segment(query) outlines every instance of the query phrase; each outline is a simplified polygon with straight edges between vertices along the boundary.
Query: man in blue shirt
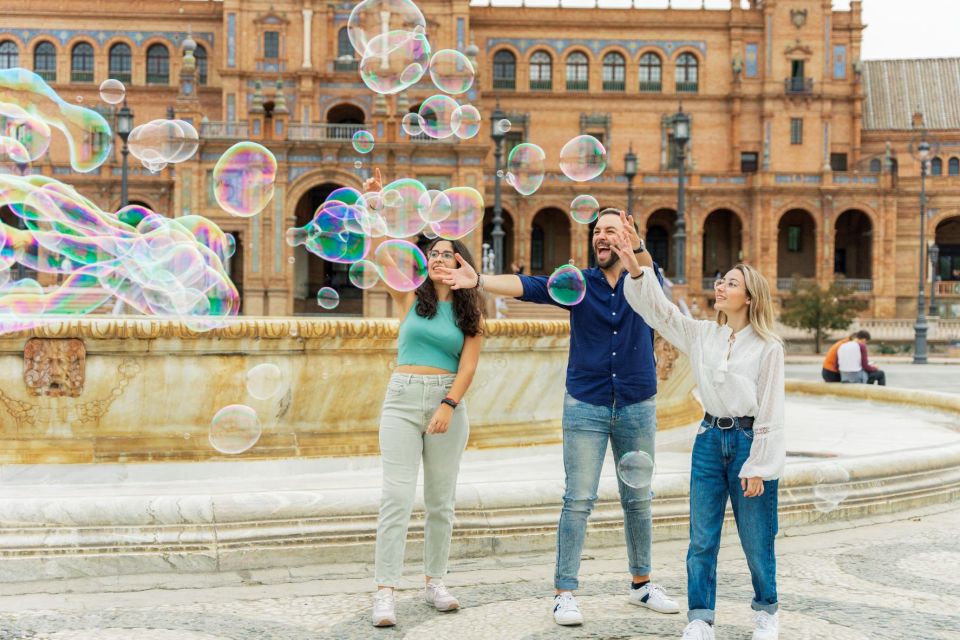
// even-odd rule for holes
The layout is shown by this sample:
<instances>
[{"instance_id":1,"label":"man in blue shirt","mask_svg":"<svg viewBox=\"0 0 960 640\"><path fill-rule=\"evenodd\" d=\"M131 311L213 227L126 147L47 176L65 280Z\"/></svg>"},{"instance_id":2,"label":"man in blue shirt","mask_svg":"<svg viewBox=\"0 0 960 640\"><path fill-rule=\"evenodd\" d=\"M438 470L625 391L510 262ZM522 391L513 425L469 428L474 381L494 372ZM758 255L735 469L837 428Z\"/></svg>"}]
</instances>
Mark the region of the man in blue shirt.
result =
<instances>
[{"instance_id":1,"label":"man in blue shirt","mask_svg":"<svg viewBox=\"0 0 960 640\"><path fill-rule=\"evenodd\" d=\"M577 305L566 307L551 299L547 289L547 277L514 275L481 276L458 256L459 269L445 269L445 282L455 289L478 287L493 294L515 297L525 301L556 305L570 310L571 333L563 419L563 451L566 480L562 512L558 527L554 611L555 622L562 625L578 625L584 622L572 592L578 587L578 569L588 521L595 501L608 440L618 461L625 453L641 451L654 458L656 373L652 330L629 306L622 292L626 271L612 247L625 222L641 266L654 266L632 222L618 210L607 209L600 212L591 240L598 267L582 270L586 283L585 298ZM663 613L679 613L679 606L650 581L652 525L650 487L630 488L618 477L631 577L630 602Z\"/></svg>"}]
</instances>

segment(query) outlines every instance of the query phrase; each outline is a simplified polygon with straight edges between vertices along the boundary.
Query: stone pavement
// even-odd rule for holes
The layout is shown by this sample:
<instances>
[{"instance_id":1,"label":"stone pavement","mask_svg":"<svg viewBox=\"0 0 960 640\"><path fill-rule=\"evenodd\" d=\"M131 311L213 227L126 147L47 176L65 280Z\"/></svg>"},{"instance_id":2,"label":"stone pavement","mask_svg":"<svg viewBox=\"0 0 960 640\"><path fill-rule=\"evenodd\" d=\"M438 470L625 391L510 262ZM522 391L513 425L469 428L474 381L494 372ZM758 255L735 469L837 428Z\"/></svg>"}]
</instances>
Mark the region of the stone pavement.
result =
<instances>
[{"instance_id":1,"label":"stone pavement","mask_svg":"<svg viewBox=\"0 0 960 640\"><path fill-rule=\"evenodd\" d=\"M663 616L627 604L623 547L591 551L588 541L581 574L579 600L587 621L582 627L560 628L553 624L550 609L552 553L455 561L447 582L464 606L458 613L438 614L418 599L418 576L410 573L400 594L398 628L376 630L369 625L370 567L331 567L328 579L263 586L251 579L243 587L189 588L119 593L61 593L62 584L50 583L51 594L0 597L0 640L222 640L407 638L453 640L678 638L686 621L684 615ZM783 639L883 640L956 638L960 623L960 504L884 522L832 523L831 528L785 529L777 544ZM735 540L726 538L719 560L718 639L750 639L750 579L743 557ZM654 545L655 580L685 605L684 543L679 541Z\"/></svg>"}]
</instances>

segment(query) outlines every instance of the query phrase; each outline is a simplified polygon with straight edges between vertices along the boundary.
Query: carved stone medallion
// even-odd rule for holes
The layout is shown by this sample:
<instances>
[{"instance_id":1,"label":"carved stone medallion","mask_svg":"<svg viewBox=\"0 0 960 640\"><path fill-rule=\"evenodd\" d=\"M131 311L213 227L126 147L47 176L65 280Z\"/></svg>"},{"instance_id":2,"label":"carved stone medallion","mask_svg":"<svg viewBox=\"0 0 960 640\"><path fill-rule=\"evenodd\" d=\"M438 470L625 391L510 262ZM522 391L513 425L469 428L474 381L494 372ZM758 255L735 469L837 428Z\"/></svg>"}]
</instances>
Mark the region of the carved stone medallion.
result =
<instances>
[{"instance_id":1,"label":"carved stone medallion","mask_svg":"<svg viewBox=\"0 0 960 640\"><path fill-rule=\"evenodd\" d=\"M79 397L82 393L85 380L85 345L81 339L53 339L33 338L27 341L24 350L24 365L23 380L30 394L34 396L62 397Z\"/></svg>"}]
</instances>

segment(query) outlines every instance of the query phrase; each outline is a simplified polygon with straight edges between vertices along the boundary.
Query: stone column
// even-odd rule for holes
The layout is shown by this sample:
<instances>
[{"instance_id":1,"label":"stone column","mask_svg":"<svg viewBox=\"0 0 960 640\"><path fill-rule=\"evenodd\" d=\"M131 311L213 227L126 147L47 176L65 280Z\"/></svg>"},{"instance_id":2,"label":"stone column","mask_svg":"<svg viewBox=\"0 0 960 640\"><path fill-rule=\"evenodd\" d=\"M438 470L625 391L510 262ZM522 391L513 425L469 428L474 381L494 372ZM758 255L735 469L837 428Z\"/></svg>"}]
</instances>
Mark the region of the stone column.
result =
<instances>
[{"instance_id":1,"label":"stone column","mask_svg":"<svg viewBox=\"0 0 960 640\"><path fill-rule=\"evenodd\" d=\"M302 9L303 21L303 68L308 69L312 67L311 58L312 58L311 51L312 23L313 9Z\"/></svg>"}]
</instances>

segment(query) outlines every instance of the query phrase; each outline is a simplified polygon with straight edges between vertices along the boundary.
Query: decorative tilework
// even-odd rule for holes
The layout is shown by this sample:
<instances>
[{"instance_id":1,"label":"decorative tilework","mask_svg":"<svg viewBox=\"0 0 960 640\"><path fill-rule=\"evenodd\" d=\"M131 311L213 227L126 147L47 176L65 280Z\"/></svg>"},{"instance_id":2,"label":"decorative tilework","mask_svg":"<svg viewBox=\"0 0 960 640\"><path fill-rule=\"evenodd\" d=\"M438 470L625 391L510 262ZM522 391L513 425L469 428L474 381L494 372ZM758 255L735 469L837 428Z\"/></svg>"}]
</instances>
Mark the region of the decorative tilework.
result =
<instances>
[{"instance_id":1,"label":"decorative tilework","mask_svg":"<svg viewBox=\"0 0 960 640\"><path fill-rule=\"evenodd\" d=\"M236 98L235 94L227 94L227 122L236 122Z\"/></svg>"},{"instance_id":2,"label":"decorative tilework","mask_svg":"<svg viewBox=\"0 0 960 640\"><path fill-rule=\"evenodd\" d=\"M227 68L233 68L236 66L236 13L227 13Z\"/></svg>"},{"instance_id":3,"label":"decorative tilework","mask_svg":"<svg viewBox=\"0 0 960 640\"><path fill-rule=\"evenodd\" d=\"M747 43L745 50L745 76L748 78L755 78L759 76L758 69L759 45L756 43Z\"/></svg>"},{"instance_id":4,"label":"decorative tilework","mask_svg":"<svg viewBox=\"0 0 960 640\"><path fill-rule=\"evenodd\" d=\"M462 51L465 45L465 19L462 17L458 17L456 24L456 34L457 50Z\"/></svg>"},{"instance_id":5,"label":"decorative tilework","mask_svg":"<svg viewBox=\"0 0 960 640\"><path fill-rule=\"evenodd\" d=\"M768 76L772 74L772 50L773 28L773 18L772 14L767 16L766 27L766 37L767 35L765 51L766 73Z\"/></svg>"},{"instance_id":6,"label":"decorative tilework","mask_svg":"<svg viewBox=\"0 0 960 640\"><path fill-rule=\"evenodd\" d=\"M192 172L188 169L182 173L181 188L181 215L189 215L191 211L192 193Z\"/></svg>"},{"instance_id":7,"label":"decorative tilework","mask_svg":"<svg viewBox=\"0 0 960 640\"><path fill-rule=\"evenodd\" d=\"M834 79L846 79L847 75L847 49L846 45L839 44L841 45L835 45L833 49L833 75Z\"/></svg>"},{"instance_id":8,"label":"decorative tilework","mask_svg":"<svg viewBox=\"0 0 960 640\"><path fill-rule=\"evenodd\" d=\"M312 169L312 167L297 166L293 167L288 167L288 183L291 183Z\"/></svg>"},{"instance_id":9,"label":"decorative tilework","mask_svg":"<svg viewBox=\"0 0 960 640\"><path fill-rule=\"evenodd\" d=\"M830 47L831 33L831 17L829 13L825 16L824 33L824 50L825 54L824 67L824 76L829 78L831 67L831 51Z\"/></svg>"},{"instance_id":10,"label":"decorative tilework","mask_svg":"<svg viewBox=\"0 0 960 640\"><path fill-rule=\"evenodd\" d=\"M626 48L633 53L644 47L657 47L669 57L678 49L689 47L697 49L702 54L706 55L706 42L690 40L635 40L631 41L619 40L596 39L587 41L572 39L558 39L554 40L506 38L492 38L487 40L487 47L488 51L502 44L509 44L524 53L532 47L541 46L551 47L557 52L561 52L573 46L586 46L595 54L610 46L618 46Z\"/></svg>"},{"instance_id":11,"label":"decorative tilework","mask_svg":"<svg viewBox=\"0 0 960 640\"><path fill-rule=\"evenodd\" d=\"M257 215L250 220L251 232L251 262L250 269L251 273L260 273L260 223L263 216Z\"/></svg>"},{"instance_id":12,"label":"decorative tilework","mask_svg":"<svg viewBox=\"0 0 960 640\"><path fill-rule=\"evenodd\" d=\"M21 39L29 46L30 42L37 37L56 38L62 46L75 38L82 37L93 39L101 45L116 37L132 38L138 45L151 38L157 38L165 40L176 50L186 38L189 32L183 31L166 32L156 31L140 31L136 32L109 30L80 30L74 29L53 31L45 29L20 29L16 30L7 30L6 33L14 34ZM214 42L214 34L210 32L194 32L192 35L195 40L205 41L208 45L213 46ZM0 31L0 38L4 32Z\"/></svg>"},{"instance_id":13,"label":"decorative tilework","mask_svg":"<svg viewBox=\"0 0 960 640\"><path fill-rule=\"evenodd\" d=\"M283 272L282 258L284 251L284 237L285 231L283 217L283 204L285 199L282 186L277 186L274 196L274 257L274 273L279 274Z\"/></svg>"},{"instance_id":14,"label":"decorative tilework","mask_svg":"<svg viewBox=\"0 0 960 640\"><path fill-rule=\"evenodd\" d=\"M291 155L288 160L291 162L317 163L321 161L321 157L318 155L304 155L299 154L295 155Z\"/></svg>"}]
</instances>

